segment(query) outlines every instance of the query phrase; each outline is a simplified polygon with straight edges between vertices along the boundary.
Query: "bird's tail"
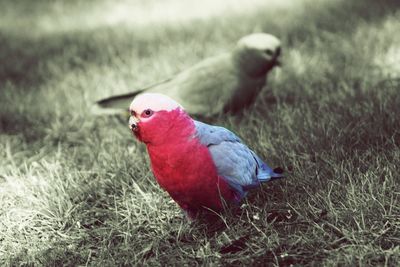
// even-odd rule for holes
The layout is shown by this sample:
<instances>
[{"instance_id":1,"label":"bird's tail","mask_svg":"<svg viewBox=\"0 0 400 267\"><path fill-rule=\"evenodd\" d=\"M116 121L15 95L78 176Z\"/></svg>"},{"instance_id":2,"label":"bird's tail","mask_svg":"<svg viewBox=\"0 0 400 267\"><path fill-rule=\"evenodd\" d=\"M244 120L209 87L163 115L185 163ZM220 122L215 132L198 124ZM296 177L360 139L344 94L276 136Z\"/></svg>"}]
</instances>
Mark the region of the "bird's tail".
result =
<instances>
[{"instance_id":1,"label":"bird's tail","mask_svg":"<svg viewBox=\"0 0 400 267\"><path fill-rule=\"evenodd\" d=\"M101 108L106 109L121 109L126 110L128 109L130 104L135 96L143 92L143 90L137 90L137 91L129 93L114 96L99 100L95 103Z\"/></svg>"},{"instance_id":2,"label":"bird's tail","mask_svg":"<svg viewBox=\"0 0 400 267\"><path fill-rule=\"evenodd\" d=\"M284 174L284 170L280 167L276 167L278 168L274 168L273 171L272 175L271 176L271 180L283 178L285 177Z\"/></svg>"},{"instance_id":3,"label":"bird's tail","mask_svg":"<svg viewBox=\"0 0 400 267\"><path fill-rule=\"evenodd\" d=\"M273 169L270 167L264 162L254 153L253 152L253 156L257 163L257 179L261 182L266 182L272 180L283 178L285 178L283 174L284 170L280 167Z\"/></svg>"},{"instance_id":4,"label":"bird's tail","mask_svg":"<svg viewBox=\"0 0 400 267\"><path fill-rule=\"evenodd\" d=\"M278 167L273 169L264 163L261 167L257 177L260 182L265 182L282 178L286 177L283 175L284 171L282 168Z\"/></svg>"}]
</instances>

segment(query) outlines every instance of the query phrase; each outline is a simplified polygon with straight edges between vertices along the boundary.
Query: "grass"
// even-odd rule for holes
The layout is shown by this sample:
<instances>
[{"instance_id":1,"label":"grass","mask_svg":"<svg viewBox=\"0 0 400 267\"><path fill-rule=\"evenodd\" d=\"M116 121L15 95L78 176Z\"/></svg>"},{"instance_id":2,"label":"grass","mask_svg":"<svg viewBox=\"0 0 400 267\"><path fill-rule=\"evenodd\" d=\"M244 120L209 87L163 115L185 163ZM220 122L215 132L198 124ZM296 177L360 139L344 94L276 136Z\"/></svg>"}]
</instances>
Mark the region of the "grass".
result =
<instances>
[{"instance_id":1,"label":"grass","mask_svg":"<svg viewBox=\"0 0 400 267\"><path fill-rule=\"evenodd\" d=\"M26 266L191 265L259 265L396 266L400 261L400 183L398 167L400 163L400 119L399 24L400 11L398 1L304 1L281 7L262 5L254 10L168 23L129 23L105 24L90 18L90 10L96 15L109 2L57 1L51 2L43 0L29 3L25 1L0 2L0 141L0 266ZM283 40L283 68L273 73L255 106L239 117L221 116L214 122L234 130L261 156L273 166L281 165L287 169L287 179L267 184L252 193L236 215L225 214L213 223L188 223L178 208L157 185L150 171L145 148L134 141L126 125L116 118L92 117L89 106L95 100L113 93L122 93L163 79L205 57L230 49L239 37L254 30L271 32ZM140 7L146 8L145 3L137 2Z\"/></svg>"}]
</instances>

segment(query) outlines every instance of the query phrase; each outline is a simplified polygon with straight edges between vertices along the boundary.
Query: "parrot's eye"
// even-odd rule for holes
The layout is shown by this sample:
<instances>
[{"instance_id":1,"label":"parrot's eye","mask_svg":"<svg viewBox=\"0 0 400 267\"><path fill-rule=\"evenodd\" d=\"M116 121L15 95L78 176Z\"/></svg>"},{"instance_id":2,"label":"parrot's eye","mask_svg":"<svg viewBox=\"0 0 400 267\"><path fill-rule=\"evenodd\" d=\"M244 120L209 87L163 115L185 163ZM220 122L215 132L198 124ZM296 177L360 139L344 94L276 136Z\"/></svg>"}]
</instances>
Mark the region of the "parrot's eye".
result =
<instances>
[{"instance_id":1,"label":"parrot's eye","mask_svg":"<svg viewBox=\"0 0 400 267\"><path fill-rule=\"evenodd\" d=\"M130 111L131 116L135 117L136 116L136 112L133 110Z\"/></svg>"},{"instance_id":2,"label":"parrot's eye","mask_svg":"<svg viewBox=\"0 0 400 267\"><path fill-rule=\"evenodd\" d=\"M154 112L150 109L147 109L143 111L141 116L144 117L148 117L152 116Z\"/></svg>"},{"instance_id":3,"label":"parrot's eye","mask_svg":"<svg viewBox=\"0 0 400 267\"><path fill-rule=\"evenodd\" d=\"M267 56L272 56L273 55L273 51L271 49L267 49L263 52L265 52L265 54L269 55Z\"/></svg>"}]
</instances>

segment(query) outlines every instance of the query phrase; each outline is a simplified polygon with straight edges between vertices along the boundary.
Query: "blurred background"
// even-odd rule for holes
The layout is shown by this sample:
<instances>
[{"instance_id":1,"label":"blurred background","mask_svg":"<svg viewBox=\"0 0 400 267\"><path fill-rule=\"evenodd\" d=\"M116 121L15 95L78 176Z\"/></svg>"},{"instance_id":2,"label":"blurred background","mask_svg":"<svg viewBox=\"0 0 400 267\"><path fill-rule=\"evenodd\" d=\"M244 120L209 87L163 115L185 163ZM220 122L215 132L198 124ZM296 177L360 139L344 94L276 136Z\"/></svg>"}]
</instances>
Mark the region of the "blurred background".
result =
<instances>
[{"instance_id":1,"label":"blurred background","mask_svg":"<svg viewBox=\"0 0 400 267\"><path fill-rule=\"evenodd\" d=\"M382 49L376 57L374 53L362 67L379 66L390 75L398 71L399 52L396 45L398 41L395 33L396 21L389 16L397 5L394 1L385 1L381 3L354 1L265 1L258 0L244 1L233 0L223 1L158 1L47 1L33 1L1 1L1 62L0 77L4 100L19 100L19 106L27 106L40 99L41 103L50 102L42 110L68 107L81 108L96 99L116 93L126 92L133 88L140 88L169 77L206 57L216 55L231 49L240 37L249 33L261 31L272 33L281 38L286 46L296 48L287 52L285 58L289 63L287 68L300 72L312 66L319 69L313 60L330 60L318 50L313 50L315 46L333 46L341 56L346 56L346 47L339 41L353 34L365 35L366 40L357 44L347 43L348 46L357 45L357 54L364 55L366 49ZM365 42L373 37L376 44L366 48ZM394 32L391 36L382 34L384 30ZM363 29L368 27L372 28L369 33L363 33ZM327 44L321 44L328 38L332 40ZM13 91L12 95L3 91Z\"/></svg>"},{"instance_id":2,"label":"blurred background","mask_svg":"<svg viewBox=\"0 0 400 267\"><path fill-rule=\"evenodd\" d=\"M399 130L400 26L399 0L246 0L204 1L156 0L90 0L34 0L0 0L0 265L70 265L177 264L261 264L266 262L277 265L294 264L395 265L399 260L399 189L398 175L400 134ZM206 58L231 50L239 38L253 32L268 32L282 39L282 68L274 70L255 105L239 119L229 116L218 118L216 122L235 131L272 165L284 164L293 171L287 181L269 186L253 197L240 219L228 218L229 228L213 234L183 222L179 211L155 182L150 171L144 148L135 144L126 125L112 117L95 117L89 112L93 102L101 98L126 92L164 80ZM265 220L276 215L280 222ZM255 213L262 221L249 216ZM288 210L293 216L284 216Z\"/></svg>"}]
</instances>

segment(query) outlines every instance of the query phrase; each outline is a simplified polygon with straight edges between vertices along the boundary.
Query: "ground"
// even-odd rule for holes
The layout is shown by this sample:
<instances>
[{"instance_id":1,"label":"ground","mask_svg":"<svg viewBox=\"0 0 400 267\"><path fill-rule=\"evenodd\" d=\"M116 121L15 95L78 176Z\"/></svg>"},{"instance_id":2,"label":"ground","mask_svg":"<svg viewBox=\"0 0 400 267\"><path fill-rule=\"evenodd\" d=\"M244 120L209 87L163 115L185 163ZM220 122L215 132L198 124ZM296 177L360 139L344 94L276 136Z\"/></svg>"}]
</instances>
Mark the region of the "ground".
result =
<instances>
[{"instance_id":1,"label":"ground","mask_svg":"<svg viewBox=\"0 0 400 267\"><path fill-rule=\"evenodd\" d=\"M0 266L35 266L190 265L258 265L397 266L400 260L400 148L400 44L400 4L396 0L276 1L249 1L243 6L232 0L227 7L209 0L203 4L174 1L27 1L0 1ZM285 167L287 178L269 183L253 191L237 212L223 214L213 222L187 222L179 209L159 187L151 173L145 148L132 138L124 118L93 116L90 111L92 101L116 93L123 93L164 79L202 59L231 49L240 37L256 30L276 34L283 42L283 67L273 72L255 105L239 117L221 116L213 121L235 132L270 165Z\"/></svg>"}]
</instances>

